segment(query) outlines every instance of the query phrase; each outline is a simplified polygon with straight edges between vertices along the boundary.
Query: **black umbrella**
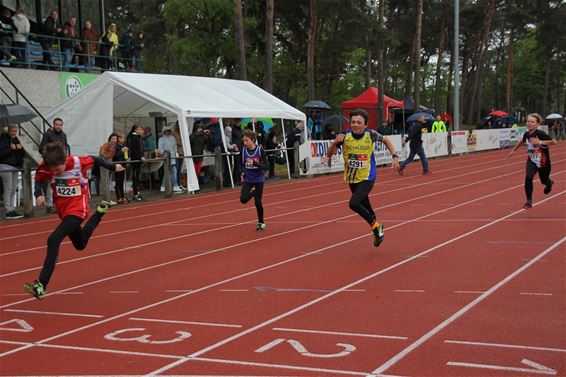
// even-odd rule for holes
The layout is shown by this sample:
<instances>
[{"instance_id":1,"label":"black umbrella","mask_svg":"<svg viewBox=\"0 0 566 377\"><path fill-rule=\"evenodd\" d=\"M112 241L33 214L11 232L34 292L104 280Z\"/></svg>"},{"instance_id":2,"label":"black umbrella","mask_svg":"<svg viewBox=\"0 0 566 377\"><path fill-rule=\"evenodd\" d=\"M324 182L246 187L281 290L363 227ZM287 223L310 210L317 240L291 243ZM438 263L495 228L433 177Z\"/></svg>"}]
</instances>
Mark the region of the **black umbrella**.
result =
<instances>
[{"instance_id":1,"label":"black umbrella","mask_svg":"<svg viewBox=\"0 0 566 377\"><path fill-rule=\"evenodd\" d=\"M341 115L334 115L327 117L323 122L323 126L328 125L340 126L340 127L346 123L350 122L349 121L345 116Z\"/></svg>"},{"instance_id":2,"label":"black umbrella","mask_svg":"<svg viewBox=\"0 0 566 377\"><path fill-rule=\"evenodd\" d=\"M8 104L6 105L0 105L0 125L7 126L7 125L21 123L29 121L38 115L31 111L26 107L21 105L15 104Z\"/></svg>"},{"instance_id":3,"label":"black umbrella","mask_svg":"<svg viewBox=\"0 0 566 377\"><path fill-rule=\"evenodd\" d=\"M331 109L331 107L323 101L315 100L314 101L310 101L303 105L304 108L315 109Z\"/></svg>"}]
</instances>

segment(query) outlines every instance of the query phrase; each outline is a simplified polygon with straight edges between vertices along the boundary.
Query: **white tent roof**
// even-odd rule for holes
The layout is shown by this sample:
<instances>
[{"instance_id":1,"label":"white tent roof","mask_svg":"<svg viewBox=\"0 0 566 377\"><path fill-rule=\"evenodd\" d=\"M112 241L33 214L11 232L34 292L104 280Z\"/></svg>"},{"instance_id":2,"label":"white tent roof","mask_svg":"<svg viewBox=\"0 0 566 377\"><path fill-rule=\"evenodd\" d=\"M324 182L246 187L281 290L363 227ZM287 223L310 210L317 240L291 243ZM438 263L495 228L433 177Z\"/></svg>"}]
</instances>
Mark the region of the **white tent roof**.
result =
<instances>
[{"instance_id":1,"label":"white tent roof","mask_svg":"<svg viewBox=\"0 0 566 377\"><path fill-rule=\"evenodd\" d=\"M64 119L64 127L73 154L98 154L99 147L105 142L112 131L114 117L149 117L149 112L160 112L167 116L177 116L181 124L185 125L181 131L185 155L190 155L190 145L188 141L188 125L193 123L187 118L204 117L233 118L256 117L264 117L305 121L305 115L301 112L248 81L198 77L152 74L105 72L100 77L77 94L48 112L45 117L50 121L57 117Z\"/></svg>"}]
</instances>

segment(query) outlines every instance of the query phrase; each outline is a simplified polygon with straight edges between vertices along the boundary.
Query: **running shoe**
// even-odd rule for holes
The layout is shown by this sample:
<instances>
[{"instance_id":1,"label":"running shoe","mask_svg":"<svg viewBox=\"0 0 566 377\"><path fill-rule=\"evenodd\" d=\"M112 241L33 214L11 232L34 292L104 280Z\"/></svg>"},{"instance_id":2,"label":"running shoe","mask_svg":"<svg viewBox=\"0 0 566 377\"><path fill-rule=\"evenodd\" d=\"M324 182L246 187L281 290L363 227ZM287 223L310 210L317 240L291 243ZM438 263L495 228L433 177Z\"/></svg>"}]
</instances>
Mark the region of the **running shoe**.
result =
<instances>
[{"instance_id":1,"label":"running shoe","mask_svg":"<svg viewBox=\"0 0 566 377\"><path fill-rule=\"evenodd\" d=\"M431 171L424 171L423 170L422 175L428 175L432 174Z\"/></svg>"},{"instance_id":2,"label":"running shoe","mask_svg":"<svg viewBox=\"0 0 566 377\"><path fill-rule=\"evenodd\" d=\"M404 173L402 168L398 168L397 171L399 175L404 176Z\"/></svg>"},{"instance_id":3,"label":"running shoe","mask_svg":"<svg viewBox=\"0 0 566 377\"><path fill-rule=\"evenodd\" d=\"M25 283L24 286L25 290L39 300L41 300L46 294L46 292L42 283L36 280L34 283Z\"/></svg>"},{"instance_id":4,"label":"running shoe","mask_svg":"<svg viewBox=\"0 0 566 377\"><path fill-rule=\"evenodd\" d=\"M371 229L374 236L374 246L378 248L383 241L384 239L384 229L383 224L376 222L372 225Z\"/></svg>"},{"instance_id":5,"label":"running shoe","mask_svg":"<svg viewBox=\"0 0 566 377\"><path fill-rule=\"evenodd\" d=\"M97 207L97 212L102 213L100 214L105 214L110 207L112 206L111 202L106 201L102 200Z\"/></svg>"},{"instance_id":6,"label":"running shoe","mask_svg":"<svg viewBox=\"0 0 566 377\"><path fill-rule=\"evenodd\" d=\"M257 231L265 231L266 229L266 224L264 223L258 223L256 230Z\"/></svg>"},{"instance_id":7,"label":"running shoe","mask_svg":"<svg viewBox=\"0 0 566 377\"><path fill-rule=\"evenodd\" d=\"M528 209L532 208L532 201L528 200L523 206L523 209Z\"/></svg>"},{"instance_id":8,"label":"running shoe","mask_svg":"<svg viewBox=\"0 0 566 377\"><path fill-rule=\"evenodd\" d=\"M554 181L550 180L549 182L550 183L546 185L544 189L544 194L549 194L552 190L552 186L553 188Z\"/></svg>"}]
</instances>

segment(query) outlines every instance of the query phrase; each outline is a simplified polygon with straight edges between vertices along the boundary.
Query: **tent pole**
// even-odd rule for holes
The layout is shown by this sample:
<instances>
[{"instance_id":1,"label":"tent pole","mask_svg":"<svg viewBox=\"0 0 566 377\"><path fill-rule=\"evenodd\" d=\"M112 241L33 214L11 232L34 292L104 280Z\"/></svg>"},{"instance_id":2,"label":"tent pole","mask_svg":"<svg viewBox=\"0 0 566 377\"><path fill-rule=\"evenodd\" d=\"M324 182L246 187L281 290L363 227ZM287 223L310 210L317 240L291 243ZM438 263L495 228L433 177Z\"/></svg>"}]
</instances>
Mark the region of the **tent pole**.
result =
<instances>
[{"instance_id":1,"label":"tent pole","mask_svg":"<svg viewBox=\"0 0 566 377\"><path fill-rule=\"evenodd\" d=\"M187 116L188 114L184 111L180 110L177 114L177 118L179 122L179 129L181 136L184 154L186 156L192 156L192 152L190 144L190 140L187 121ZM185 164L187 172L187 187L191 193L193 193L200 189L193 160L191 159L185 159L188 161ZM192 116L190 119L192 124L193 119Z\"/></svg>"},{"instance_id":2,"label":"tent pole","mask_svg":"<svg viewBox=\"0 0 566 377\"><path fill-rule=\"evenodd\" d=\"M288 156L288 152L286 148L286 135L284 123L284 121L281 117L281 121L283 136L283 145L285 149L284 150L284 154L286 158L286 164L288 176L289 181L291 178L289 164ZM294 163L298 163L297 161Z\"/></svg>"},{"instance_id":3,"label":"tent pole","mask_svg":"<svg viewBox=\"0 0 566 377\"><path fill-rule=\"evenodd\" d=\"M227 147L224 129L223 118L219 118L220 127L221 131L222 139L222 143L224 147L224 149L228 154L228 149ZM230 155L225 155L227 161L230 179L231 183L231 187L234 188L234 181L232 171L232 165L230 161ZM222 170L221 171L223 174Z\"/></svg>"}]
</instances>

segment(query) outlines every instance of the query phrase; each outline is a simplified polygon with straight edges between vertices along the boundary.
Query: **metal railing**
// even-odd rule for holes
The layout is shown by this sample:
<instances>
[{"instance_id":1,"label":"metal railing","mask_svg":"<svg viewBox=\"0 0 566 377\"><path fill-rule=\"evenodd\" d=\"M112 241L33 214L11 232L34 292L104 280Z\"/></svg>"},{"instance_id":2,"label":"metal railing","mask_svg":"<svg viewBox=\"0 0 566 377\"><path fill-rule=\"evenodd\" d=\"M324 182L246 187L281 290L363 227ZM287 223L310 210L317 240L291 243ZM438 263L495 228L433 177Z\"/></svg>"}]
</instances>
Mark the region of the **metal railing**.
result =
<instances>
[{"instance_id":1,"label":"metal railing","mask_svg":"<svg viewBox=\"0 0 566 377\"><path fill-rule=\"evenodd\" d=\"M46 131L46 125L51 128L51 124L49 122L33 104L19 89L6 74L1 68L0 73L4 78L12 87L15 92L15 99L9 95L4 88L0 87L0 89L5 96L14 104L20 104L20 97L26 101L25 105L29 106L42 120L42 124L41 128L34 122L32 120L28 121L35 129L39 135L39 139L41 139ZM37 147L39 147L40 141L37 141L35 135L31 135L30 132L23 127L19 126L20 132L24 132Z\"/></svg>"},{"instance_id":2,"label":"metal railing","mask_svg":"<svg viewBox=\"0 0 566 377\"><path fill-rule=\"evenodd\" d=\"M135 53L135 48L124 54L125 45L121 44L117 45L104 43L100 41L96 41L39 34L29 33L25 47L12 46L13 55L20 58L11 62L5 61L5 65L7 64L29 68L36 67L49 69L56 68L60 71L77 70L82 70L86 72L91 72L97 67L101 70L133 71L142 72L143 58ZM100 55L101 49L108 50L108 54ZM96 47L96 53L90 53L92 46ZM79 64L73 63L75 57L79 57Z\"/></svg>"}]
</instances>

